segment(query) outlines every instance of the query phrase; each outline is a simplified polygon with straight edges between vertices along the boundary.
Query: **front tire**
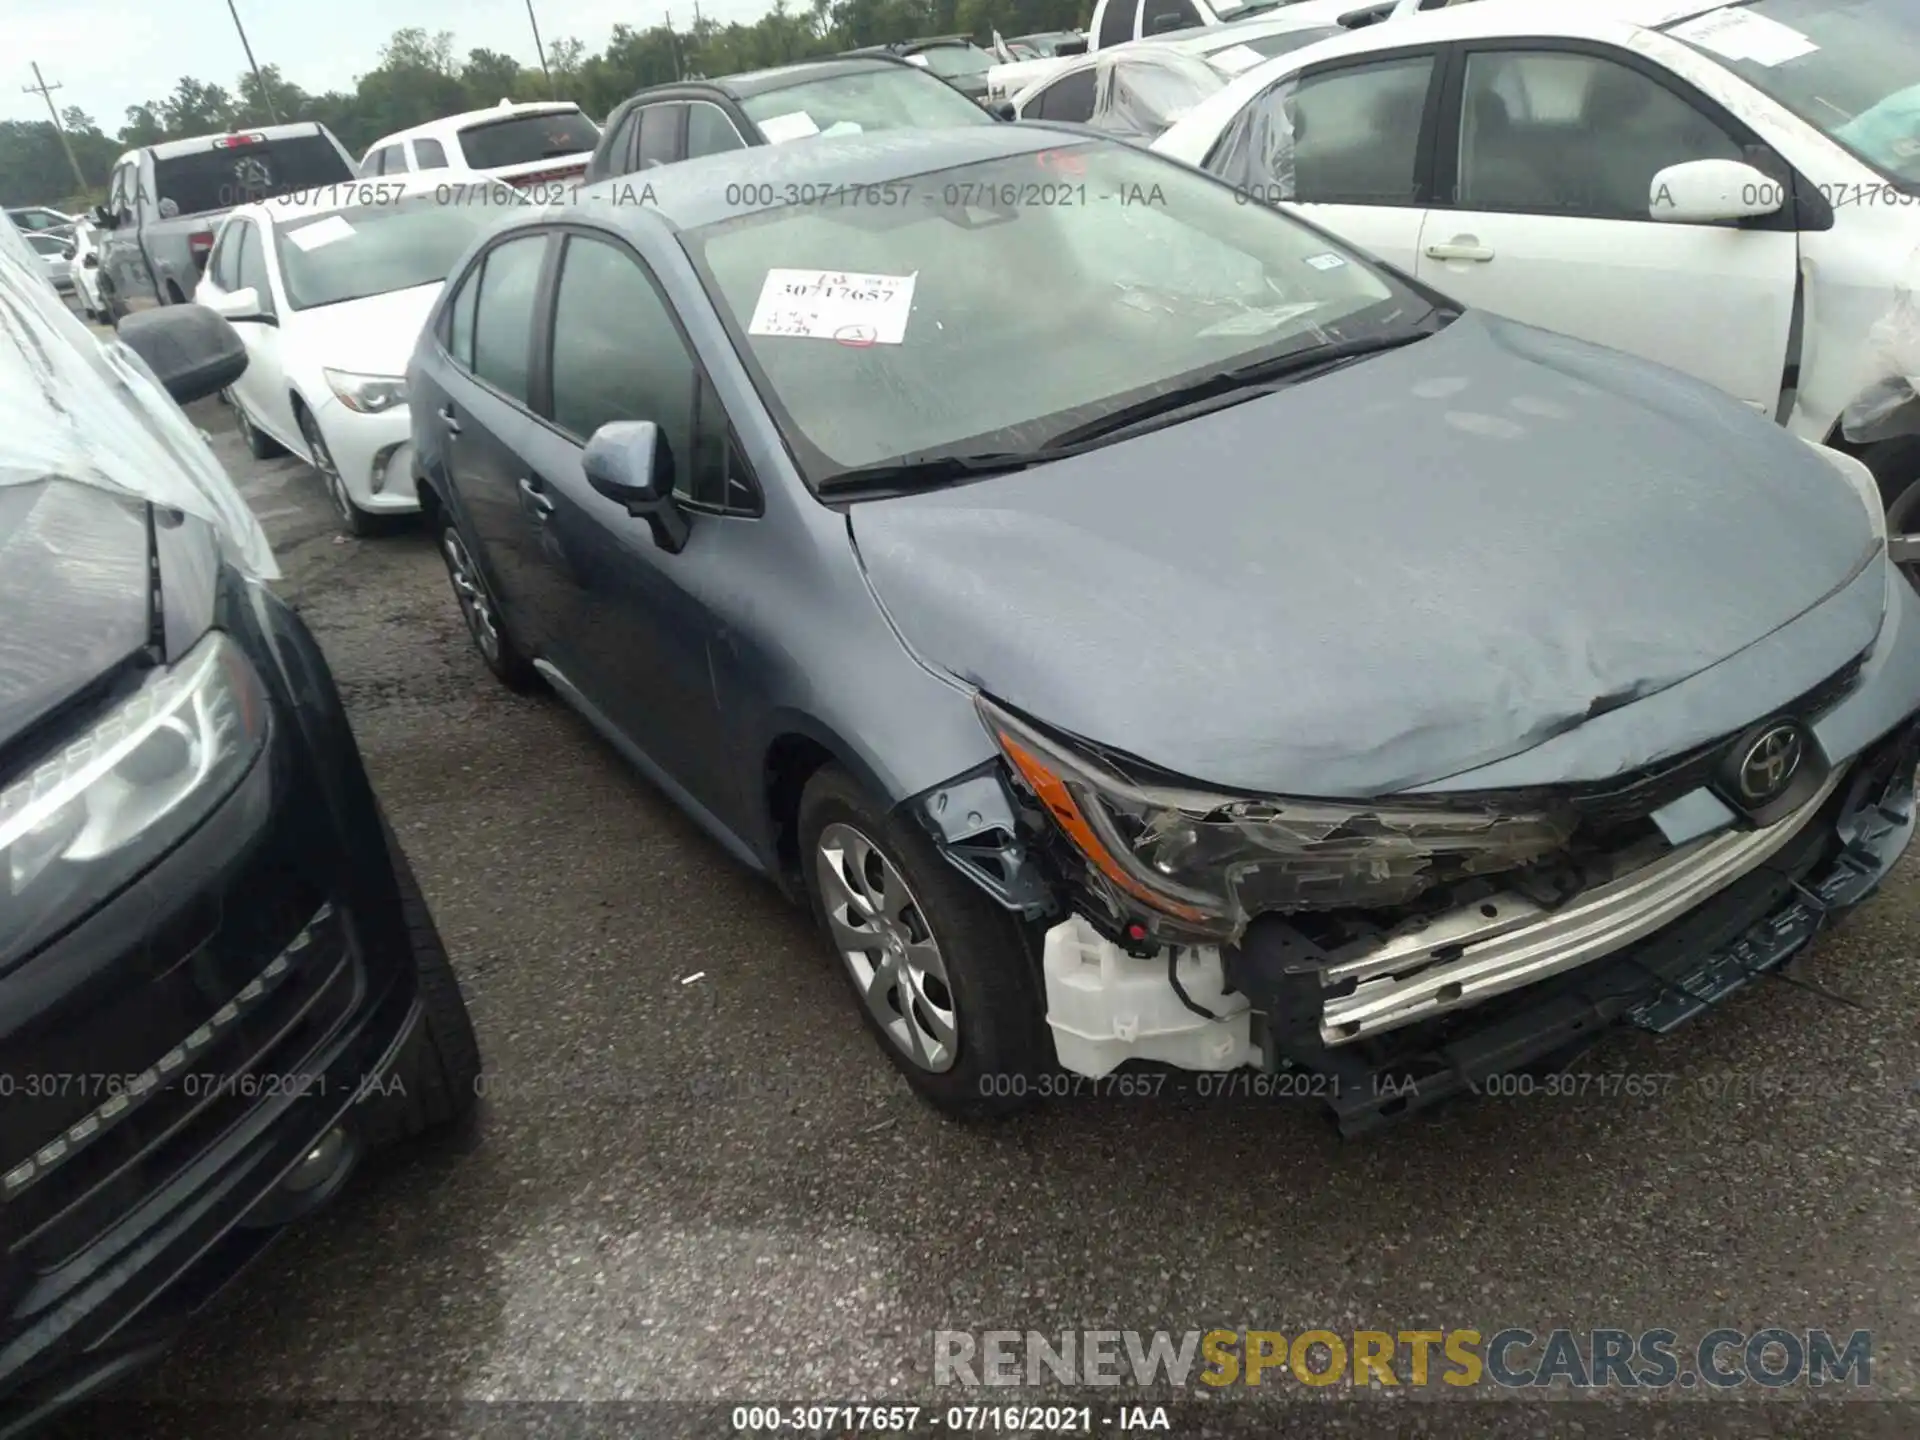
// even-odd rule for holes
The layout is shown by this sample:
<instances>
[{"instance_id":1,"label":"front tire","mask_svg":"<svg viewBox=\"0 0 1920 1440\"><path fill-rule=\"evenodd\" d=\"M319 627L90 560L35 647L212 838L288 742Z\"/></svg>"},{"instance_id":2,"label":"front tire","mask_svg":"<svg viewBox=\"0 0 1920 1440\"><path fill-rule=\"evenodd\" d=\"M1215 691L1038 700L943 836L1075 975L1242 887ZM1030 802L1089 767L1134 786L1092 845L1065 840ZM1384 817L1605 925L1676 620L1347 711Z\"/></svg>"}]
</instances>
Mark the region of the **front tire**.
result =
<instances>
[{"instance_id":1,"label":"front tire","mask_svg":"<svg viewBox=\"0 0 1920 1440\"><path fill-rule=\"evenodd\" d=\"M313 467L321 476L342 528L349 534L358 538L380 533L382 519L362 509L354 500L313 415L303 404L295 403L295 415Z\"/></svg>"},{"instance_id":2,"label":"front tire","mask_svg":"<svg viewBox=\"0 0 1920 1440\"><path fill-rule=\"evenodd\" d=\"M393 1144L458 1124L474 1112L481 1086L482 1060L467 1005L439 932L399 840L382 816L381 824L391 861L416 970L421 1017L409 1043L382 1084L366 1118L367 1140L374 1146Z\"/></svg>"},{"instance_id":3,"label":"front tire","mask_svg":"<svg viewBox=\"0 0 1920 1440\"><path fill-rule=\"evenodd\" d=\"M1038 966L1018 919L969 882L937 852L931 839L871 800L847 772L829 764L811 777L802 796L799 820L802 865L816 920L826 933L869 1030L917 1093L941 1111L963 1119L1002 1115L1026 1108L1038 1095L1030 1082L1052 1059Z\"/></svg>"}]
</instances>

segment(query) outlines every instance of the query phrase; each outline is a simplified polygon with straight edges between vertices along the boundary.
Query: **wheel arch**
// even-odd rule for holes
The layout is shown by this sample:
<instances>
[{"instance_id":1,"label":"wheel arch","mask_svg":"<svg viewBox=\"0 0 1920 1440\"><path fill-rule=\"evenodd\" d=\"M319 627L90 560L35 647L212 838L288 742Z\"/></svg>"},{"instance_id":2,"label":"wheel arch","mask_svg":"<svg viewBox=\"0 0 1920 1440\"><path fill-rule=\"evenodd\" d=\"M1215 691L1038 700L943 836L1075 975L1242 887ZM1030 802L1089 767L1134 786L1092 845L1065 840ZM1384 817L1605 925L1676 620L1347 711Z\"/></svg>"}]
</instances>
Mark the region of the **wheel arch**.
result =
<instances>
[{"instance_id":1,"label":"wheel arch","mask_svg":"<svg viewBox=\"0 0 1920 1440\"><path fill-rule=\"evenodd\" d=\"M879 806L890 809L897 803L872 766L861 757L858 749L813 716L786 711L776 716L767 740L757 747L761 756L759 775L759 819L764 826L762 849L769 859L769 871L785 893L796 900L804 897L799 830L800 801L812 776L831 764L842 769L873 796Z\"/></svg>"}]
</instances>

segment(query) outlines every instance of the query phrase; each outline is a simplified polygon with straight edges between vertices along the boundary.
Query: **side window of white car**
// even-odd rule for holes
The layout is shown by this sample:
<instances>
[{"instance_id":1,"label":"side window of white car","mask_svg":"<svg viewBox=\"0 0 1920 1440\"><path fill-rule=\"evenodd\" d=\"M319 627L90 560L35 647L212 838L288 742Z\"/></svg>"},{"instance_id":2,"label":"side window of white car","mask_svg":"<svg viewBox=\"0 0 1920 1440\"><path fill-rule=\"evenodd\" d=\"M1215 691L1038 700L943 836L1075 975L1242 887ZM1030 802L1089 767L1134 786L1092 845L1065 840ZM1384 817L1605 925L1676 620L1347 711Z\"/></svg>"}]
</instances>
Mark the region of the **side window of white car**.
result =
<instances>
[{"instance_id":1,"label":"side window of white car","mask_svg":"<svg viewBox=\"0 0 1920 1440\"><path fill-rule=\"evenodd\" d=\"M1741 145L1690 101L1637 68L1596 55L1561 51L1486 51L1468 55L1462 100L1455 204L1467 210L1552 214L1596 219L1647 220L1652 176L1667 166L1694 159L1747 159Z\"/></svg>"},{"instance_id":2,"label":"side window of white car","mask_svg":"<svg viewBox=\"0 0 1920 1440\"><path fill-rule=\"evenodd\" d=\"M1410 207L1419 203L1419 141L1435 64L1432 55L1416 55L1286 78L1251 102L1229 123L1205 167L1258 200Z\"/></svg>"},{"instance_id":3,"label":"side window of white car","mask_svg":"<svg viewBox=\"0 0 1920 1440\"><path fill-rule=\"evenodd\" d=\"M440 141L429 138L422 138L411 141L416 170L424 171L448 168L448 162L444 146Z\"/></svg>"},{"instance_id":4,"label":"side window of white car","mask_svg":"<svg viewBox=\"0 0 1920 1440\"><path fill-rule=\"evenodd\" d=\"M1022 109L1023 118L1035 118L1085 123L1092 118L1095 103L1097 75L1093 66L1086 66L1060 79L1038 93Z\"/></svg>"},{"instance_id":5,"label":"side window of white car","mask_svg":"<svg viewBox=\"0 0 1920 1440\"><path fill-rule=\"evenodd\" d=\"M235 261L237 289L254 289L261 314L276 314L260 229L256 224L246 221L236 221L234 227L239 233L235 238L237 252Z\"/></svg>"},{"instance_id":6,"label":"side window of white car","mask_svg":"<svg viewBox=\"0 0 1920 1440\"><path fill-rule=\"evenodd\" d=\"M230 292L238 288L237 279L237 263L238 237L244 226L237 222L224 227L208 265L207 276L214 286L224 292Z\"/></svg>"}]
</instances>

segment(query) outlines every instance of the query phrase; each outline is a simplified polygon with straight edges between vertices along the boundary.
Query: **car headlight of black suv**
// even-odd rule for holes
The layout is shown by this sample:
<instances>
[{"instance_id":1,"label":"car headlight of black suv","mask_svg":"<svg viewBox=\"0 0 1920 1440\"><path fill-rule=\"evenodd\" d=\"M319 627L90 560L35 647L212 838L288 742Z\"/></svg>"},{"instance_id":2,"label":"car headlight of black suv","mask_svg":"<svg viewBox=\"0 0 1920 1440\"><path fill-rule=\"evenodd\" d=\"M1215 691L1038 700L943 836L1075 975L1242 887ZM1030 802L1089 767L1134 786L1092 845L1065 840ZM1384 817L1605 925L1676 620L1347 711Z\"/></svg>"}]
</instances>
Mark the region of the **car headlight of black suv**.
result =
<instances>
[{"instance_id":1,"label":"car headlight of black suv","mask_svg":"<svg viewBox=\"0 0 1920 1440\"><path fill-rule=\"evenodd\" d=\"M177 663L150 672L130 695L0 792L0 957L17 958L101 898L114 894L193 829L239 783L263 748L269 732L269 706L261 681L239 648L221 632L210 632Z\"/></svg>"},{"instance_id":2,"label":"car headlight of black suv","mask_svg":"<svg viewBox=\"0 0 1920 1440\"><path fill-rule=\"evenodd\" d=\"M1137 782L981 697L975 703L1017 778L1045 808L1057 829L1086 862L1088 887L1118 909L1137 915L1138 938L1178 942L1234 940L1252 916L1265 912L1389 907L1404 904L1439 883L1517 869L1565 847L1578 821L1572 809L1503 810L1483 802L1439 801L1337 802L1305 798L1236 796L1182 786Z\"/></svg>"}]
</instances>

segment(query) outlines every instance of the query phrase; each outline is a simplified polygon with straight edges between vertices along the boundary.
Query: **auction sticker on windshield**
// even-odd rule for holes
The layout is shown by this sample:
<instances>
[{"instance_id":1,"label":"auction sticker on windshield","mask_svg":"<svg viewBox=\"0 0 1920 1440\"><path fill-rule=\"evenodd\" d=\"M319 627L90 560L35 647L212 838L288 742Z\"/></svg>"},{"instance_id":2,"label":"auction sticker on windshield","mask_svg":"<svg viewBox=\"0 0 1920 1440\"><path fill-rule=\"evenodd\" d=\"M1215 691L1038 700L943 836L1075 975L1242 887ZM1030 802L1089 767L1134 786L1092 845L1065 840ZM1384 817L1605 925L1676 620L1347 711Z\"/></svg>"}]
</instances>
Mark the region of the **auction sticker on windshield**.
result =
<instances>
[{"instance_id":1,"label":"auction sticker on windshield","mask_svg":"<svg viewBox=\"0 0 1920 1440\"><path fill-rule=\"evenodd\" d=\"M817 135L821 129L805 111L797 111L767 118L758 124L763 137L770 143L776 144Z\"/></svg>"},{"instance_id":2,"label":"auction sticker on windshield","mask_svg":"<svg viewBox=\"0 0 1920 1440\"><path fill-rule=\"evenodd\" d=\"M903 276L777 268L769 271L747 331L750 336L832 339L847 345L902 344L918 273Z\"/></svg>"},{"instance_id":3,"label":"auction sticker on windshield","mask_svg":"<svg viewBox=\"0 0 1920 1440\"><path fill-rule=\"evenodd\" d=\"M291 228L286 231L287 239L304 252L351 237L356 232L350 223L342 216L334 215L297 228Z\"/></svg>"},{"instance_id":4,"label":"auction sticker on windshield","mask_svg":"<svg viewBox=\"0 0 1920 1440\"><path fill-rule=\"evenodd\" d=\"M1770 68L1816 52L1818 47L1799 31L1772 19L1742 10L1729 8L1713 12L1674 27L1670 33L1730 60L1745 60Z\"/></svg>"}]
</instances>

